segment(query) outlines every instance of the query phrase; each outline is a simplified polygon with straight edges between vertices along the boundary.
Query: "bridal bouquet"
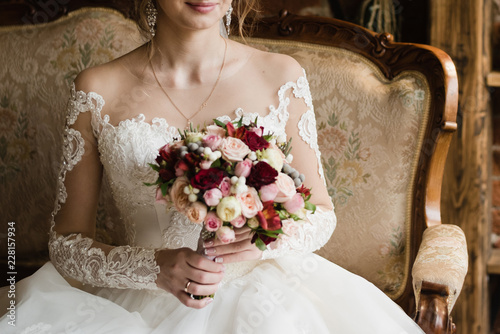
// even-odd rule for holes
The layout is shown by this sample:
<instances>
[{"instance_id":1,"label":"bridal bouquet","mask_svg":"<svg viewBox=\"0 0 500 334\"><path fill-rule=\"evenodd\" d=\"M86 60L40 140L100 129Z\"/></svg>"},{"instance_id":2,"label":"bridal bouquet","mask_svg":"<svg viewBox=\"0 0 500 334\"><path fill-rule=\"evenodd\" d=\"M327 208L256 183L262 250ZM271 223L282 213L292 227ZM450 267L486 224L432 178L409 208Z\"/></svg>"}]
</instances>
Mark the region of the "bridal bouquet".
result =
<instances>
[{"instance_id":1,"label":"bridal bouquet","mask_svg":"<svg viewBox=\"0 0 500 334\"><path fill-rule=\"evenodd\" d=\"M152 184L157 186L156 200L173 203L176 209L194 223L204 224L204 229L225 243L232 242L235 238L234 228L249 226L254 234L252 240L260 250L264 250L269 243L275 240L283 233L282 222L287 219L299 220L303 218L307 210L314 212L316 208L309 200L311 196L310 189L303 185L304 175L293 169L288 163L291 159L291 140L286 143L276 143L276 138L272 135L264 135L264 128L256 126L256 122L244 126L241 119L236 122L223 123L218 121L202 130L194 129L191 125L189 130L179 131L180 139L161 148L154 164L149 164L158 174L158 180Z\"/></svg>"}]
</instances>

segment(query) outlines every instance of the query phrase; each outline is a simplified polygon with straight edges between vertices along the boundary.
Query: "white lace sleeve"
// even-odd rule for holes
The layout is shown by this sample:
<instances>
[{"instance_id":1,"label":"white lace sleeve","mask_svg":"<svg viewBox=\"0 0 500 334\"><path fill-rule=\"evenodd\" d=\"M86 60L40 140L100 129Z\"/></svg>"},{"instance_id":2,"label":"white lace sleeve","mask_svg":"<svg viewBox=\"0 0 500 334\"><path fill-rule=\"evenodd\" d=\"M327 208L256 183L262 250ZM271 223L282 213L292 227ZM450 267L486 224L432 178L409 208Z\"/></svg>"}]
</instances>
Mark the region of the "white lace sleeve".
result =
<instances>
[{"instance_id":1,"label":"white lace sleeve","mask_svg":"<svg viewBox=\"0 0 500 334\"><path fill-rule=\"evenodd\" d=\"M320 153L317 142L316 122L309 85L304 72L296 83L286 83L291 88L293 93L284 104L288 108L282 112L289 115L286 128L287 137L293 137L292 148L293 159L292 166L297 170L306 175L305 186L312 188L312 201L318 208L314 214L309 212L304 220L296 221L291 220L283 222L283 230L285 234L281 235L279 239L269 245L267 250L263 254L263 259L275 258L286 255L296 255L308 253L318 250L329 240L336 226L336 218L332 204L326 188Z\"/></svg>"},{"instance_id":2,"label":"white lace sleeve","mask_svg":"<svg viewBox=\"0 0 500 334\"><path fill-rule=\"evenodd\" d=\"M68 110L63 142L63 155L58 182L58 191L54 210L52 216L49 245L50 259L61 275L75 279L85 284L103 287L143 289L156 289L156 280L159 269L155 259L155 250L128 246L113 247L108 245L101 244L89 237L85 237L80 233L70 233L62 236L56 232L56 225L61 224L67 226L83 226L70 220L78 221L80 217L76 212L72 214L71 209L89 201L84 197L87 189L80 189L82 184L77 181L79 176L86 175L85 167L97 161L98 152L85 152L85 136L93 136L91 131L83 136L76 123L80 114L88 112L92 115L105 104L101 96L76 92L73 84L70 99L68 103ZM70 172L76 170L77 176L68 181L66 179ZM58 218L58 214L65 205L65 214ZM72 192L67 191L67 187L73 187Z\"/></svg>"}]
</instances>

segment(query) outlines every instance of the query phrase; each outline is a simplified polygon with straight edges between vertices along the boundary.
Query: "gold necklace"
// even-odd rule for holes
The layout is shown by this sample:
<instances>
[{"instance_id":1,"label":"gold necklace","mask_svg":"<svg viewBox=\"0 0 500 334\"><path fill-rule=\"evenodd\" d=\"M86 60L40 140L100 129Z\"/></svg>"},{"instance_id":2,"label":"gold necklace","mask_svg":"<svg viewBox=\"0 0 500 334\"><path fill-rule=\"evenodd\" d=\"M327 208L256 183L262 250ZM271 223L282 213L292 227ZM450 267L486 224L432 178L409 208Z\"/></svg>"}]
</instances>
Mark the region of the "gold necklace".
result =
<instances>
[{"instance_id":1,"label":"gold necklace","mask_svg":"<svg viewBox=\"0 0 500 334\"><path fill-rule=\"evenodd\" d=\"M208 96L201 105L198 111L194 113L191 117L186 117L185 115L177 106L173 101L167 92L161 84L158 79L153 66L151 60L149 60L150 65L155 79L158 85L166 96L170 102L179 113L186 119L189 127L192 118L194 118L198 114L206 107L208 102L215 90L220 80L223 69L225 65L227 49L227 41L223 38L225 45L223 60L221 66L217 79L211 91Z\"/></svg>"}]
</instances>

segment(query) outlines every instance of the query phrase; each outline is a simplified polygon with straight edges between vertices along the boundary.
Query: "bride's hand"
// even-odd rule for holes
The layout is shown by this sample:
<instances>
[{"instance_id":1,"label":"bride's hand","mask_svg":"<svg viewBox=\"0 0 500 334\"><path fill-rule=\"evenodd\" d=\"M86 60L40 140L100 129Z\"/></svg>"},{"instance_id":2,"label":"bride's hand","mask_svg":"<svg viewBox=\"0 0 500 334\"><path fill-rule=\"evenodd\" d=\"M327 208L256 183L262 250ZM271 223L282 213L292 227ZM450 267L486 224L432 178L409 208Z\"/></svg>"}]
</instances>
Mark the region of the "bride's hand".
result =
<instances>
[{"instance_id":1,"label":"bride's hand","mask_svg":"<svg viewBox=\"0 0 500 334\"><path fill-rule=\"evenodd\" d=\"M175 296L186 306L198 309L202 308L209 304L213 299L207 297L201 300L193 299L189 295L208 296L215 293L224 275L224 265L212 261L188 248L182 248L180 249L162 249L156 253L156 259L157 263L160 267L160 272L157 277L157 286L171 293ZM187 293L185 290L187 286Z\"/></svg>"},{"instance_id":2,"label":"bride's hand","mask_svg":"<svg viewBox=\"0 0 500 334\"><path fill-rule=\"evenodd\" d=\"M217 238L206 240L203 245L204 249L204 253L206 256L215 257L214 261L221 263L232 263L236 262L261 259L262 255L262 251L257 248L255 244L251 243L252 235L250 227L242 227L240 228L234 228L236 240L228 244L224 244L219 240Z\"/></svg>"}]
</instances>

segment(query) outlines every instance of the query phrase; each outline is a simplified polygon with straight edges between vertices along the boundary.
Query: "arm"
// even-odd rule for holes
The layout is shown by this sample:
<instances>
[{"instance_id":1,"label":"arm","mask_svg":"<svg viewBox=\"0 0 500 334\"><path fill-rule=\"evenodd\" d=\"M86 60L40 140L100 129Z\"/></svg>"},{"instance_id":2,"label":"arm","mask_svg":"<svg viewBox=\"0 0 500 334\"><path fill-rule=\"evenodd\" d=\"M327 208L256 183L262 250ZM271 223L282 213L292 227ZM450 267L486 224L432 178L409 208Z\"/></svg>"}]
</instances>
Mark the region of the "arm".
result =
<instances>
[{"instance_id":1,"label":"arm","mask_svg":"<svg viewBox=\"0 0 500 334\"><path fill-rule=\"evenodd\" d=\"M200 295L209 295L215 292L223 275L223 266L208 260L189 249L149 249L138 247L125 246L115 247L94 241L95 221L103 168L100 162L95 129L96 119L105 102L96 94L87 94L73 89L68 105L68 112L64 133L63 160L61 166L56 203L52 216L49 245L49 252L53 264L62 275L93 286L117 288L146 289L160 288L172 293L185 305L195 308L200 308L208 304L207 300L193 300L183 291L187 281L192 281L189 293Z\"/></svg>"},{"instance_id":2,"label":"arm","mask_svg":"<svg viewBox=\"0 0 500 334\"><path fill-rule=\"evenodd\" d=\"M291 165L306 176L304 184L312 189L312 195L311 202L317 205L317 212L307 214L305 219L300 221L285 221L283 228L286 234L281 236L278 240L268 246L267 250L263 254L263 259L275 258L279 256L309 253L319 249L328 241L336 225L336 218L332 204L326 188L317 140L316 122L308 80L303 75L297 82L293 83L289 96L289 103L288 107L289 117L286 128L287 137L292 139L292 154L294 158Z\"/></svg>"}]
</instances>

